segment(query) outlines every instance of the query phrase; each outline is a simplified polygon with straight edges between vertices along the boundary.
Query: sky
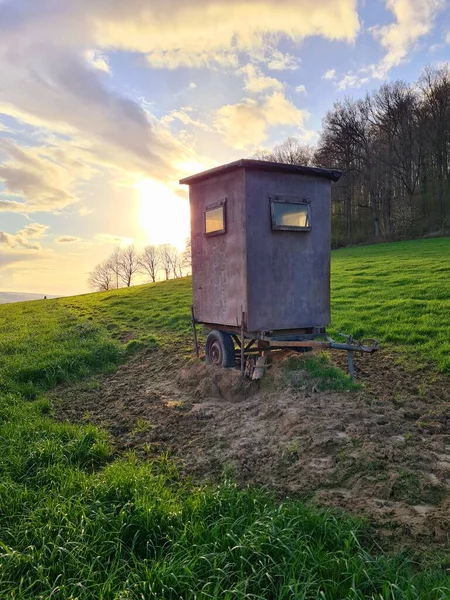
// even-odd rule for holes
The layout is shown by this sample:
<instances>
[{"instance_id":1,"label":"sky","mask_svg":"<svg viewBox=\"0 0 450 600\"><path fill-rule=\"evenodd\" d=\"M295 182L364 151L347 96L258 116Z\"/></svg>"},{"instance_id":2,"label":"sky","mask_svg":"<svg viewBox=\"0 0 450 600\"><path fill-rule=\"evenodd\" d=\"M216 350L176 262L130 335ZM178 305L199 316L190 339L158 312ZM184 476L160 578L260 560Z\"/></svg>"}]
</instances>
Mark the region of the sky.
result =
<instances>
[{"instance_id":1,"label":"sky","mask_svg":"<svg viewBox=\"0 0 450 600\"><path fill-rule=\"evenodd\" d=\"M0 290L61 295L86 293L88 272L118 245L171 243L182 248L189 233L188 190L177 183L180 178L238 158L252 156L256 149L269 148L292 135L309 144L317 142L323 115L345 96L362 97L386 80L416 81L425 65L445 64L450 58L450 0L6 0L0 0Z\"/></svg>"}]
</instances>

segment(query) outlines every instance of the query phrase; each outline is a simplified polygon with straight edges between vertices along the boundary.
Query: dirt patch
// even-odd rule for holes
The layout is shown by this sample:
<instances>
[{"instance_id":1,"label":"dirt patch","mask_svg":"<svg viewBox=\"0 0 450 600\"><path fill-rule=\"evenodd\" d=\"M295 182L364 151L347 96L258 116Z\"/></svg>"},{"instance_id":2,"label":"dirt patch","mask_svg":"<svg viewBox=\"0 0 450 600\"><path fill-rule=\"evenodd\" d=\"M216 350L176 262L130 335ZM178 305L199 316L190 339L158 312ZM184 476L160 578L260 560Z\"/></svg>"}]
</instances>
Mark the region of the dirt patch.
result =
<instances>
[{"instance_id":1,"label":"dirt patch","mask_svg":"<svg viewBox=\"0 0 450 600\"><path fill-rule=\"evenodd\" d=\"M338 507L367 516L379 531L397 547L411 541L416 545L422 540L446 545L450 538L450 397L448 378L429 371L409 370L399 363L396 356L383 353L357 360L357 377L364 385L362 390L347 392L316 392L317 387L307 384L293 389L277 383L276 374L270 385L244 381L236 370L215 369L198 362L187 363L165 350L155 350L135 356L115 373L60 390L53 398L57 418L74 422L90 422L105 427L111 434L118 452L133 450L142 457L153 457L165 452L178 459L184 470L200 480L215 480L227 471L241 484L266 485L285 495L306 497L323 506ZM335 353L332 360L343 367L346 358ZM274 370L282 368L282 361Z\"/></svg>"}]
</instances>

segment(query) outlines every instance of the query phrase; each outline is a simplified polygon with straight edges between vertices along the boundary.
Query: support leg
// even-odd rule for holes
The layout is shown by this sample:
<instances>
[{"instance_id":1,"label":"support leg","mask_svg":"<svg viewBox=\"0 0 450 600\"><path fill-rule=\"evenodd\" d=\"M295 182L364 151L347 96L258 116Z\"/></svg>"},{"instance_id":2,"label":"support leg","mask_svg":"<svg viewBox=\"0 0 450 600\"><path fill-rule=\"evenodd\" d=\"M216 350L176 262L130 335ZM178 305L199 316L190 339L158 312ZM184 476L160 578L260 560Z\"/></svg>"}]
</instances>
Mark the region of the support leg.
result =
<instances>
[{"instance_id":1,"label":"support leg","mask_svg":"<svg viewBox=\"0 0 450 600\"><path fill-rule=\"evenodd\" d=\"M240 347L241 353L241 373L243 377L245 373L245 314L246 313L242 312L241 325L241 342Z\"/></svg>"},{"instance_id":2,"label":"support leg","mask_svg":"<svg viewBox=\"0 0 450 600\"><path fill-rule=\"evenodd\" d=\"M194 309L192 305L191 307L192 326L193 332L194 344L194 348L196 355L197 358L199 358L199 350L197 334L195 317L194 314Z\"/></svg>"},{"instance_id":3,"label":"support leg","mask_svg":"<svg viewBox=\"0 0 450 600\"><path fill-rule=\"evenodd\" d=\"M347 352L348 362L348 368L350 377L352 382L354 382L355 377L354 368L354 353L353 351L349 351Z\"/></svg>"}]
</instances>

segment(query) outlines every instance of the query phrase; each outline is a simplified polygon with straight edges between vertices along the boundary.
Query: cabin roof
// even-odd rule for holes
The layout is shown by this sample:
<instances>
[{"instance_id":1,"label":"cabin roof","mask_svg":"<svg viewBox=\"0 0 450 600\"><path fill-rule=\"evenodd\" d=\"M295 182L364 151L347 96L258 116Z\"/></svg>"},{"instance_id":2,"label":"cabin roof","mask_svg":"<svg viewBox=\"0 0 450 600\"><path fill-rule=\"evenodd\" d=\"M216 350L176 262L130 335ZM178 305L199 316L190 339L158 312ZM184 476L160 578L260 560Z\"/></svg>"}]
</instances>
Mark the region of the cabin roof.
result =
<instances>
[{"instance_id":1,"label":"cabin roof","mask_svg":"<svg viewBox=\"0 0 450 600\"><path fill-rule=\"evenodd\" d=\"M242 168L250 170L256 170L268 172L280 172L305 175L325 178L335 182L338 181L342 174L340 170L333 170L322 168L296 165L259 160L249 159L239 159L239 160L207 170L180 180L179 184L190 184L199 182L209 178Z\"/></svg>"}]
</instances>

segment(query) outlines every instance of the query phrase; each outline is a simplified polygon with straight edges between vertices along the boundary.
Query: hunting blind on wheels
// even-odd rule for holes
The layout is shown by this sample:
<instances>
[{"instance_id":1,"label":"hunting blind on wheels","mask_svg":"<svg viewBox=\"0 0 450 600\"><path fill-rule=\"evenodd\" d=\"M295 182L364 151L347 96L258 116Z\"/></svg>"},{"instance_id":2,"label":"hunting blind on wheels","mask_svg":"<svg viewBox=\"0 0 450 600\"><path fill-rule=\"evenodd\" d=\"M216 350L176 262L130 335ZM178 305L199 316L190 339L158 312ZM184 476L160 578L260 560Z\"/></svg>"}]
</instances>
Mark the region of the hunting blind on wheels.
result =
<instances>
[{"instance_id":1,"label":"hunting blind on wheels","mask_svg":"<svg viewBox=\"0 0 450 600\"><path fill-rule=\"evenodd\" d=\"M189 185L191 228L193 290L193 323L200 323L210 331L206 344L206 358L209 363L227 367L239 365L242 370L256 364L255 376L262 374L267 350L286 348L338 347L352 352L356 350L369 351L367 346L355 346L350 338L345 344L318 340L326 335L325 329L330 320L331 183L340 179L341 171L246 159L242 159L186 178L179 183Z\"/></svg>"}]
</instances>

